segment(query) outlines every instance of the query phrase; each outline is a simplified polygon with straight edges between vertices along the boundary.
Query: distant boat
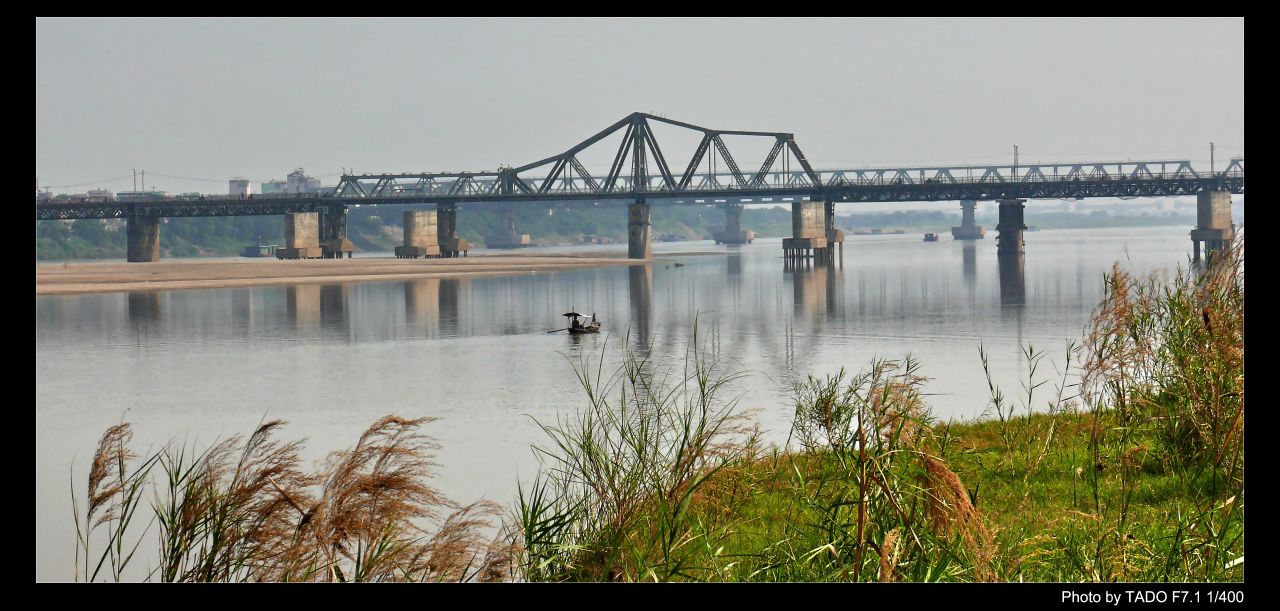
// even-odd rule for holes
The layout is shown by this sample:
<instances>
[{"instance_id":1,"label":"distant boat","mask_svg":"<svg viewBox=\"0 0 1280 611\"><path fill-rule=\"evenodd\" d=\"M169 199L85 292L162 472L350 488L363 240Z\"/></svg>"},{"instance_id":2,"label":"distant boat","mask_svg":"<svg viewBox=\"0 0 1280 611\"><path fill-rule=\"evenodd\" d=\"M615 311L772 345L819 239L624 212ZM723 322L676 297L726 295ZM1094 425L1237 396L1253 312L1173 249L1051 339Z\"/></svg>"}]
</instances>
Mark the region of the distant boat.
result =
<instances>
[{"instance_id":1,"label":"distant boat","mask_svg":"<svg viewBox=\"0 0 1280 611\"><path fill-rule=\"evenodd\" d=\"M939 236L935 233L925 233L923 241L928 242L935 242L939 241Z\"/></svg>"},{"instance_id":2,"label":"distant boat","mask_svg":"<svg viewBox=\"0 0 1280 611\"><path fill-rule=\"evenodd\" d=\"M275 256L278 246L273 244L271 245L263 245L260 240L257 245L246 246L243 250L240 256L248 258L270 257Z\"/></svg>"}]
</instances>

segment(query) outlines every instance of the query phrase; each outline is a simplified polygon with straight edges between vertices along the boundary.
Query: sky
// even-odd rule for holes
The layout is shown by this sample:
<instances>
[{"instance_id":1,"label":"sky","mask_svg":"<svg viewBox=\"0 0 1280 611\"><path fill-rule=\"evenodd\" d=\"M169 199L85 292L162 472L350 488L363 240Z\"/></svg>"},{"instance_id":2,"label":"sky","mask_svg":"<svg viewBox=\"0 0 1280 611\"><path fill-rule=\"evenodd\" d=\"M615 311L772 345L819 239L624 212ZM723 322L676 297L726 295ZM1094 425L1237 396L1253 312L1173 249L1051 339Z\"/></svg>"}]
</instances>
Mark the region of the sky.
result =
<instances>
[{"instance_id":1,"label":"sky","mask_svg":"<svg viewBox=\"0 0 1280 611\"><path fill-rule=\"evenodd\" d=\"M36 176L58 194L97 188L130 190L134 168L147 170L147 186L177 192L226 193L226 180L239 175L261 183L300 168L332 185L346 168L361 172L476 171L529 163L562 152L636 110L713 128L791 132L813 166L821 168L1010 163L1017 144L1021 162L1189 159L1208 168L1209 142L1215 142L1217 164L1244 153L1244 19L454 19L43 19L36 19ZM667 158L688 158L696 141L675 129L657 133ZM741 166L759 165L771 143L728 142ZM614 151L597 145L583 162L604 172Z\"/></svg>"}]
</instances>

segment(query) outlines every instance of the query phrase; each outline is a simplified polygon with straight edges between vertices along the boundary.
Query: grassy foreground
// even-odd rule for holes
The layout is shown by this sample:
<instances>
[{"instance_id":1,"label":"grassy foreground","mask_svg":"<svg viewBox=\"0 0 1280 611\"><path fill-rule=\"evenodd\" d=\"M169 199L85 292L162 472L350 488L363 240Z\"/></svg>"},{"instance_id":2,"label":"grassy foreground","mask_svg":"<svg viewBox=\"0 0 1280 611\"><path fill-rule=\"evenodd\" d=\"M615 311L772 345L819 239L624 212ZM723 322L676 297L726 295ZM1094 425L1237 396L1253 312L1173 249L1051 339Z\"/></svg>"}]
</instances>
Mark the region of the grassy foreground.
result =
<instances>
[{"instance_id":1,"label":"grassy foreground","mask_svg":"<svg viewBox=\"0 0 1280 611\"><path fill-rule=\"evenodd\" d=\"M974 423L936 423L925 401L926 379L913 359L875 361L860 373L811 378L796 388L792 442L783 449L762 449L746 418L721 397L723 379L693 351L682 372L652 372L647 361L630 357L624 370L608 378L584 364L579 373L591 405L576 416L549 426L542 479L520 494L516 535L517 575L531 580L898 581L1211 581L1243 579L1244 488L1243 245L1241 241L1207 269L1180 270L1172 277L1134 278L1116 266L1106 280L1106 294L1080 344L1066 349L1056 381L1044 375L1046 355L1027 347L1019 392L1007 394L993 383L986 417Z\"/></svg>"},{"instance_id":2,"label":"grassy foreground","mask_svg":"<svg viewBox=\"0 0 1280 611\"><path fill-rule=\"evenodd\" d=\"M586 400L578 412L541 425L548 440L534 448L543 467L505 510L488 502L460 506L431 488L436 444L419 429L429 421L386 417L370 426L353 447L308 470L298 460L299 445L274 440L280 422L266 422L247 439L233 438L203 451L171 446L143 459L130 452L127 423L108 429L94 456L83 498L75 488L78 580L245 581L1232 581L1243 580L1244 502L1243 241L1205 269L1180 270L1171 277L1134 278L1117 267L1106 279L1106 295L1079 345L1068 347L1051 374L1047 355L1027 347L1021 384L1011 394L992 383L989 410L978 422L939 422L929 413L924 372L912 359L874 361L862 371L810 379L796 387L792 440L783 448L764 447L751 417L724 395L732 379L701 358L696 339L684 365L664 369L630 353L617 372L583 362L576 369ZM125 570L140 545L158 544L159 564L132 575Z\"/></svg>"}]
</instances>

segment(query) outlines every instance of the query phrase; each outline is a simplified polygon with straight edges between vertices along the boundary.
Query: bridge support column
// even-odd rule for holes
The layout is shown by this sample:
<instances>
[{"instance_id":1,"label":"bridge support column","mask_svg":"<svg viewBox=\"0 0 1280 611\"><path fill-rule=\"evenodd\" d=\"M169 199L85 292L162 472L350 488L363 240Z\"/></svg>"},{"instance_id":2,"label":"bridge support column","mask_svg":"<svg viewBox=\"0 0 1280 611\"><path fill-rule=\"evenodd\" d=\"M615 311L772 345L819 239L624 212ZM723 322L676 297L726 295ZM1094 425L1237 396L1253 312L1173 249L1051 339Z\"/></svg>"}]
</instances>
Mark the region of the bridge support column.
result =
<instances>
[{"instance_id":1,"label":"bridge support column","mask_svg":"<svg viewBox=\"0 0 1280 611\"><path fill-rule=\"evenodd\" d=\"M1203 191L1197 194L1197 226L1191 233L1195 261L1201 261L1201 244L1204 246L1206 260L1212 258L1213 254L1224 250L1234 237L1235 228L1231 218L1231 200L1229 191Z\"/></svg>"},{"instance_id":2,"label":"bridge support column","mask_svg":"<svg viewBox=\"0 0 1280 611\"><path fill-rule=\"evenodd\" d=\"M159 240L160 242L159 226L160 216L144 216L136 214L132 214L127 217L127 262L155 262L160 260Z\"/></svg>"},{"instance_id":3,"label":"bridge support column","mask_svg":"<svg viewBox=\"0 0 1280 611\"><path fill-rule=\"evenodd\" d=\"M642 200L628 204L628 258L633 259L640 259L647 260L652 258L652 241L651 214L650 205Z\"/></svg>"},{"instance_id":4,"label":"bridge support column","mask_svg":"<svg viewBox=\"0 0 1280 611\"><path fill-rule=\"evenodd\" d=\"M826 201L824 204L824 226L827 243L827 259L834 262L837 246L839 250L839 259L843 262L843 246L845 235L843 231L836 227L834 201Z\"/></svg>"},{"instance_id":5,"label":"bridge support column","mask_svg":"<svg viewBox=\"0 0 1280 611\"><path fill-rule=\"evenodd\" d=\"M713 231L713 238L717 244L735 245L752 243L756 233L741 228L741 218L743 210L743 204L724 204L719 207L725 212L725 224L722 230Z\"/></svg>"},{"instance_id":6,"label":"bridge support column","mask_svg":"<svg viewBox=\"0 0 1280 611\"><path fill-rule=\"evenodd\" d=\"M953 239L958 240L968 240L983 239L985 235L983 227L976 225L975 214L975 209L977 204L977 200L961 200L962 214L962 221L961 225L951 229Z\"/></svg>"},{"instance_id":7,"label":"bridge support column","mask_svg":"<svg viewBox=\"0 0 1280 611\"><path fill-rule=\"evenodd\" d=\"M790 260L813 259L817 262L821 261L827 248L824 203L819 201L797 201L792 203L793 237L783 239L784 257Z\"/></svg>"},{"instance_id":8,"label":"bridge support column","mask_svg":"<svg viewBox=\"0 0 1280 611\"><path fill-rule=\"evenodd\" d=\"M403 227L404 241L402 246L395 247L395 256L400 258L437 257L441 255L441 250L437 233L437 211L407 210L403 214Z\"/></svg>"},{"instance_id":9,"label":"bridge support column","mask_svg":"<svg viewBox=\"0 0 1280 611\"><path fill-rule=\"evenodd\" d=\"M530 246L530 236L526 234L518 234L516 228L514 210L512 206L508 204L499 207L499 224L496 233L486 239L486 248L517 248Z\"/></svg>"},{"instance_id":10,"label":"bridge support column","mask_svg":"<svg viewBox=\"0 0 1280 611\"><path fill-rule=\"evenodd\" d=\"M321 239L320 245L325 258L342 258L344 254L350 259L355 249L353 244L347 238L347 210L345 206L340 205L331 207L320 215L319 224L319 231Z\"/></svg>"},{"instance_id":11,"label":"bridge support column","mask_svg":"<svg viewBox=\"0 0 1280 611\"><path fill-rule=\"evenodd\" d=\"M437 204L437 220L438 242L442 257L455 258L466 255L470 247L470 242L457 236L457 204Z\"/></svg>"},{"instance_id":12,"label":"bridge support column","mask_svg":"<svg viewBox=\"0 0 1280 611\"><path fill-rule=\"evenodd\" d=\"M276 253L277 259L302 259L319 258L323 256L324 252L320 244L320 228L319 213L313 212L289 213L285 215L285 247L277 249Z\"/></svg>"},{"instance_id":13,"label":"bridge support column","mask_svg":"<svg viewBox=\"0 0 1280 611\"><path fill-rule=\"evenodd\" d=\"M1025 226L1024 219L1025 199L1000 199L999 204L999 222L997 226L997 252L998 256L1021 254L1025 252L1024 237Z\"/></svg>"}]
</instances>

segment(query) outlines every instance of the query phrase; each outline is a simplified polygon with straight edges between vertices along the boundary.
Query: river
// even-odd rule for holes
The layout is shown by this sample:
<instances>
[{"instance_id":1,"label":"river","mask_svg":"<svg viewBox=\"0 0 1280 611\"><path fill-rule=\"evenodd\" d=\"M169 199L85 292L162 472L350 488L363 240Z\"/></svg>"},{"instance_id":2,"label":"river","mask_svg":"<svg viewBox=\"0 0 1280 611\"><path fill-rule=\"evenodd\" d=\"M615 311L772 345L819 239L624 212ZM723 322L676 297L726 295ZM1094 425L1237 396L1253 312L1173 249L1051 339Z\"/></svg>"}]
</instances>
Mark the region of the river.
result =
<instances>
[{"instance_id":1,"label":"river","mask_svg":"<svg viewBox=\"0 0 1280 611\"><path fill-rule=\"evenodd\" d=\"M36 580L70 580L74 540L69 487L72 471L81 496L90 457L104 428L123 420L133 423L138 453L174 441L203 446L232 434L248 434L263 419L287 419L284 437L307 438L307 459L350 446L368 425L384 414L437 417L426 430L441 443L439 489L462 503L484 497L509 505L519 480L529 481L539 466L529 446L544 439L537 425L571 413L585 401L572 367L605 353L605 367L618 363L623 346L663 367L682 367L697 325L700 351L726 372L743 374L728 387L744 409L755 409L770 442L785 442L793 409L791 385L807 375L862 369L875 357L914 356L920 363L933 413L941 419L976 419L988 408L989 392L978 349L985 346L995 381L1015 396L1027 364L1020 346L1047 351L1038 377L1050 382L1035 395L1034 408L1047 402L1068 342L1078 339L1103 293L1103 276L1115 261L1138 273L1185 264L1191 248L1187 227L1029 231L1024 261L999 265L993 232L978 242L922 242L918 235L849 236L842 264L813 269L785 270L779 239L733 248L700 241L657 245L654 264L483 278L36 297ZM560 314L572 309L599 317L604 333L579 337L546 331L566 326Z\"/></svg>"}]
</instances>

